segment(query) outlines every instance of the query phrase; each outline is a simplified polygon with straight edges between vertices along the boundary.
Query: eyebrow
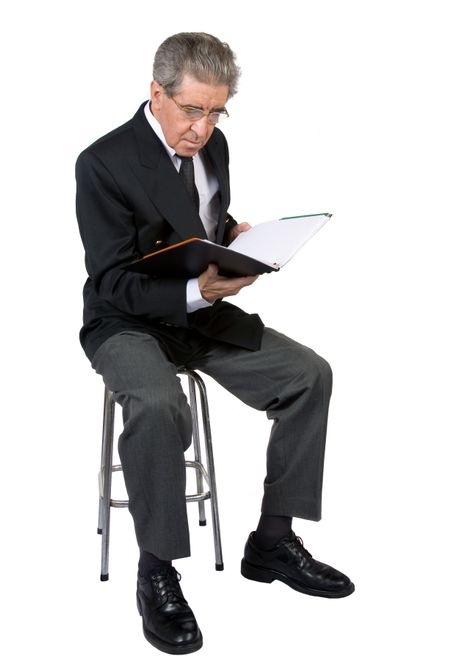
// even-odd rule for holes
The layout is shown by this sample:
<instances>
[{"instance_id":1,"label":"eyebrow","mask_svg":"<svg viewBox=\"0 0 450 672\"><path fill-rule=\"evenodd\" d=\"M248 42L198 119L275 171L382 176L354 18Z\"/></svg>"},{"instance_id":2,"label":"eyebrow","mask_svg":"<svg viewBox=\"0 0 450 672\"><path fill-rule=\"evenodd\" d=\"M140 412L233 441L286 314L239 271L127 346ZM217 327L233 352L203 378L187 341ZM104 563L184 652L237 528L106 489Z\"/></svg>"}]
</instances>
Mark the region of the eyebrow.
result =
<instances>
[{"instance_id":1,"label":"eyebrow","mask_svg":"<svg viewBox=\"0 0 450 672\"><path fill-rule=\"evenodd\" d=\"M179 103L184 107L188 107L196 109L199 109L203 111L207 111L202 106L191 104L185 104ZM212 112L221 112L225 110L225 106L219 106L221 107L216 107L209 110L210 114Z\"/></svg>"}]
</instances>

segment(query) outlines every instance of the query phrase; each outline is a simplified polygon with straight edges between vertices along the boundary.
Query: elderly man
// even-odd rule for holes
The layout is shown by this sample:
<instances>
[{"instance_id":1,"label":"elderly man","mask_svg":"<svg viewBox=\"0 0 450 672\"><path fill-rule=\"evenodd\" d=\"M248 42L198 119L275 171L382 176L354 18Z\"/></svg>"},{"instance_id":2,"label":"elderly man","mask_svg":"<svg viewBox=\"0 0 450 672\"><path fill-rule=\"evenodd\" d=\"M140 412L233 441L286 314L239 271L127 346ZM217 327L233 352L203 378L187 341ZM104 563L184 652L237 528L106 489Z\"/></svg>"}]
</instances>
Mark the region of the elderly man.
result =
<instances>
[{"instance_id":1,"label":"elderly man","mask_svg":"<svg viewBox=\"0 0 450 672\"><path fill-rule=\"evenodd\" d=\"M195 236L226 245L250 225L236 222L227 211L230 201L227 142L216 124L227 115L226 102L236 93L239 69L228 45L205 33L182 33L167 38L156 51L150 100L142 103L132 119L93 143L79 155L76 166L78 223L85 250L88 276L84 289L84 321L79 340L92 364L123 409L124 428L119 440L119 451L140 553L137 584L137 601L145 636L152 645L167 653L180 654L196 651L202 646L202 633L179 585L180 577L171 560L191 555L185 495L186 478L184 452L191 443L190 410L175 371L182 364L206 373L247 404L266 413L273 422L267 452L267 468L259 522L247 539L240 571L246 578L270 583L276 578L298 591L317 596L342 597L353 593L354 585L346 575L314 559L291 528L292 517L320 521L322 483L327 417L332 381L330 366L316 352L263 325L258 315L250 315L223 300L255 282L256 277L225 278L211 264L197 279L153 278L123 269L127 264L152 251Z\"/></svg>"}]
</instances>

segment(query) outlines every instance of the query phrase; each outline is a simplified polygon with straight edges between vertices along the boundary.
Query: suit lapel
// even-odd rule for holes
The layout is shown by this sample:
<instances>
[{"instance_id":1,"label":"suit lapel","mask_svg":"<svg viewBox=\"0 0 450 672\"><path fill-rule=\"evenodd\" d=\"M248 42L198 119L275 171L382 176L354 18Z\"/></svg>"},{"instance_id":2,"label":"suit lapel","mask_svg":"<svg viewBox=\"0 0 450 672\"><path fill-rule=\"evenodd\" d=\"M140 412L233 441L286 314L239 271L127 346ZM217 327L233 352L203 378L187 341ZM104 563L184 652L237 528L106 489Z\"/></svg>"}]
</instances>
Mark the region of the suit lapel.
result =
<instances>
[{"instance_id":1,"label":"suit lapel","mask_svg":"<svg viewBox=\"0 0 450 672\"><path fill-rule=\"evenodd\" d=\"M213 169L218 179L221 198L220 201L220 210L216 238L216 242L221 244L223 239L225 227L225 220L230 198L229 181L225 165L223 149L218 136L219 132L215 129L210 139L204 149L213 167Z\"/></svg>"},{"instance_id":2,"label":"suit lapel","mask_svg":"<svg viewBox=\"0 0 450 672\"><path fill-rule=\"evenodd\" d=\"M131 167L133 172L159 211L182 239L194 237L207 238L206 233L200 218L193 205L186 190L180 187L180 177L165 149L149 124L145 116L144 110L145 102L141 106L132 120L138 146L140 162Z\"/></svg>"}]
</instances>

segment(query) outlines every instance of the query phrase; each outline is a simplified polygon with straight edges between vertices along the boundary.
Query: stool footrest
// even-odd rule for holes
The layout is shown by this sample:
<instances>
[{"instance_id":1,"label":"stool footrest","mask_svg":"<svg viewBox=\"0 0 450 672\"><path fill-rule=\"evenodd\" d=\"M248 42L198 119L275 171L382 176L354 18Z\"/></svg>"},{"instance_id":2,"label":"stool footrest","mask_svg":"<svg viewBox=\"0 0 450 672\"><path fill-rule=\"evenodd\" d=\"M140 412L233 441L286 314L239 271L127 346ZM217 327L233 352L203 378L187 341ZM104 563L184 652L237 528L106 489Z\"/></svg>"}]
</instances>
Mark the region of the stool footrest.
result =
<instances>
[{"instance_id":1,"label":"stool footrest","mask_svg":"<svg viewBox=\"0 0 450 672\"><path fill-rule=\"evenodd\" d=\"M201 463L197 461L192 461L186 460L185 463L186 467L190 467L196 469L201 472L207 483L209 487L210 486L209 475L205 469L202 463Z\"/></svg>"},{"instance_id":2,"label":"stool footrest","mask_svg":"<svg viewBox=\"0 0 450 672\"><path fill-rule=\"evenodd\" d=\"M129 501L127 500L122 500L110 499L110 505L111 507L120 508L124 508L128 507L129 503Z\"/></svg>"},{"instance_id":3,"label":"stool footrest","mask_svg":"<svg viewBox=\"0 0 450 672\"><path fill-rule=\"evenodd\" d=\"M211 494L209 491L205 493L200 493L193 495L186 495L186 501L189 502L194 502L203 501L211 498Z\"/></svg>"}]
</instances>

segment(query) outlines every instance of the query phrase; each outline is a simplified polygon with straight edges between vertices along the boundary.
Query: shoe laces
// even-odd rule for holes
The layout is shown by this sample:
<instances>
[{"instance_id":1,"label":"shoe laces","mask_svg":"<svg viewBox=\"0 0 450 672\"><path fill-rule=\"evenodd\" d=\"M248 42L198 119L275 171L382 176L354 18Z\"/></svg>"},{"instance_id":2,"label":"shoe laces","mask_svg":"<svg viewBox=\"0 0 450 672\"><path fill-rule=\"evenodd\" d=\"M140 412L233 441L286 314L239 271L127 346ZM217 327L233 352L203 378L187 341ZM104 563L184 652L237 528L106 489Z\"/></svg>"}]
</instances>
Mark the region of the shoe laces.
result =
<instances>
[{"instance_id":1,"label":"shoe laces","mask_svg":"<svg viewBox=\"0 0 450 672\"><path fill-rule=\"evenodd\" d=\"M306 555L307 557L312 558L312 554L305 548L304 543L301 537L292 532L292 534L289 540L289 545L292 545L293 549L297 551L301 549L301 551L302 555Z\"/></svg>"},{"instance_id":2,"label":"shoe laces","mask_svg":"<svg viewBox=\"0 0 450 672\"><path fill-rule=\"evenodd\" d=\"M153 573L150 578L153 583L158 596L166 601L177 602L175 601L183 602L187 601L183 597L179 583L182 577L172 565L167 568L162 568Z\"/></svg>"}]
</instances>

